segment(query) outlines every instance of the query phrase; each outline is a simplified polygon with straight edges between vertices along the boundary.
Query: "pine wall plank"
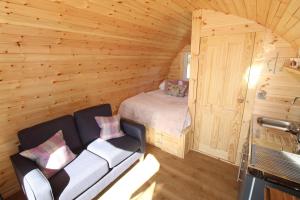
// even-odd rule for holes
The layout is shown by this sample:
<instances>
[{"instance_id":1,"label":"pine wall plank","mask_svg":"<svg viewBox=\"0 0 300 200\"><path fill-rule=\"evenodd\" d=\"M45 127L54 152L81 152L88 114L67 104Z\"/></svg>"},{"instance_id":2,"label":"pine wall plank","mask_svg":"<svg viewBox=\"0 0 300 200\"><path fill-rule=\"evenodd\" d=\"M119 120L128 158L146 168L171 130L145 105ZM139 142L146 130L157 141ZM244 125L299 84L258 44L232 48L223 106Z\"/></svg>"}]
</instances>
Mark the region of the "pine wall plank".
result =
<instances>
[{"instance_id":1,"label":"pine wall plank","mask_svg":"<svg viewBox=\"0 0 300 200\"><path fill-rule=\"evenodd\" d=\"M191 47L188 43L180 52L178 52L176 56L173 60L171 66L170 64L169 71L167 77L169 79L178 80L183 79L184 61L184 55L187 53L191 53Z\"/></svg>"}]
</instances>

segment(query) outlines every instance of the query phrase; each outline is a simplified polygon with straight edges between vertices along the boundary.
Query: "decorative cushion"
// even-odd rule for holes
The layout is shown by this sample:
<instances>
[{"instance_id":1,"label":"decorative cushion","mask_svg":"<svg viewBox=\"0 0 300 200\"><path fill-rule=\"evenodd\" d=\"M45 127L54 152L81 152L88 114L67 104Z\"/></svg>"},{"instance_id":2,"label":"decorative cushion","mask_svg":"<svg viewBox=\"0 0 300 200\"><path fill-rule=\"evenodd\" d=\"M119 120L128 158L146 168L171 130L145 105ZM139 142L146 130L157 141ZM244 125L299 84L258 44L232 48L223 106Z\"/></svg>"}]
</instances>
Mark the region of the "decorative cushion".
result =
<instances>
[{"instance_id":1,"label":"decorative cushion","mask_svg":"<svg viewBox=\"0 0 300 200\"><path fill-rule=\"evenodd\" d=\"M108 117L106 116L96 116L95 119L98 125L101 129L100 134L100 138L104 140L106 140L119 137L124 136L124 133L121 131L120 126L120 117L119 115L116 115Z\"/></svg>"},{"instance_id":2,"label":"decorative cushion","mask_svg":"<svg viewBox=\"0 0 300 200\"><path fill-rule=\"evenodd\" d=\"M187 85L182 83L184 82L183 81L179 82L181 83L180 85L178 81L171 80L168 80L166 83L166 87L165 87L166 89L165 90L166 94L173 96L180 97L184 97L186 93L187 87Z\"/></svg>"},{"instance_id":3,"label":"decorative cushion","mask_svg":"<svg viewBox=\"0 0 300 200\"><path fill-rule=\"evenodd\" d=\"M166 80L165 80L161 82L159 86L159 89L164 91L165 89L165 87L166 83L165 85Z\"/></svg>"},{"instance_id":4,"label":"decorative cushion","mask_svg":"<svg viewBox=\"0 0 300 200\"><path fill-rule=\"evenodd\" d=\"M80 137L83 144L83 145L87 145L93 141L99 138L99 134L101 130L97 123L95 119L95 116L112 116L112 112L110 104L102 104L95 106L91 107L80 110L74 113L74 116Z\"/></svg>"},{"instance_id":5,"label":"decorative cushion","mask_svg":"<svg viewBox=\"0 0 300 200\"><path fill-rule=\"evenodd\" d=\"M189 81L182 80L178 80L177 84L180 85L185 85L186 87L185 93L184 96L187 96L188 95L189 85Z\"/></svg>"},{"instance_id":6,"label":"decorative cushion","mask_svg":"<svg viewBox=\"0 0 300 200\"><path fill-rule=\"evenodd\" d=\"M61 130L56 133L50 138L46 141L38 146L28 150L26 150L20 153L20 155L21 155L34 161L35 161L40 168L44 175L48 178L52 176L69 163L76 157L66 144L64 139L63 138L63 133Z\"/></svg>"}]
</instances>

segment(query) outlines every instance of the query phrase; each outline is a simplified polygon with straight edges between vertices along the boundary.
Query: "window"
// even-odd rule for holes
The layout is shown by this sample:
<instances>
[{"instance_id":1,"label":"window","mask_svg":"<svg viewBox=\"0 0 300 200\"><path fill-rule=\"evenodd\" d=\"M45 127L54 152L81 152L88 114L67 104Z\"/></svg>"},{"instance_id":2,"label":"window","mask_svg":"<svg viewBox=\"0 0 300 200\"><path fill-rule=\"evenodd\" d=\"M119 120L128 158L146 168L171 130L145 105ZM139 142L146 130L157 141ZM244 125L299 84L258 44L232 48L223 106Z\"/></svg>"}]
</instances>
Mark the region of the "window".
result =
<instances>
[{"instance_id":1,"label":"window","mask_svg":"<svg viewBox=\"0 0 300 200\"><path fill-rule=\"evenodd\" d=\"M190 67L191 57L191 53L187 52L185 54L184 52L183 65L183 79L185 80L189 80L190 76Z\"/></svg>"}]
</instances>

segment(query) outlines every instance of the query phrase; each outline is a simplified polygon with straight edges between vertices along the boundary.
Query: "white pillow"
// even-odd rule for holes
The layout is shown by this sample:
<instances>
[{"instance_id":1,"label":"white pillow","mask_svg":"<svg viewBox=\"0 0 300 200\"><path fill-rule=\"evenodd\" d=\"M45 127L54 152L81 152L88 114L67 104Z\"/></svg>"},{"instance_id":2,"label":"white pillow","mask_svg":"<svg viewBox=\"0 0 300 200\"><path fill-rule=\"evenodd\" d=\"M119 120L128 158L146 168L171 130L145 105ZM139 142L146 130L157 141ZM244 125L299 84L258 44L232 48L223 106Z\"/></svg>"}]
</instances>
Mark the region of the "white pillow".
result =
<instances>
[{"instance_id":1,"label":"white pillow","mask_svg":"<svg viewBox=\"0 0 300 200\"><path fill-rule=\"evenodd\" d=\"M161 90L165 90L165 81L166 80L162 81L160 85L159 86L160 91Z\"/></svg>"}]
</instances>

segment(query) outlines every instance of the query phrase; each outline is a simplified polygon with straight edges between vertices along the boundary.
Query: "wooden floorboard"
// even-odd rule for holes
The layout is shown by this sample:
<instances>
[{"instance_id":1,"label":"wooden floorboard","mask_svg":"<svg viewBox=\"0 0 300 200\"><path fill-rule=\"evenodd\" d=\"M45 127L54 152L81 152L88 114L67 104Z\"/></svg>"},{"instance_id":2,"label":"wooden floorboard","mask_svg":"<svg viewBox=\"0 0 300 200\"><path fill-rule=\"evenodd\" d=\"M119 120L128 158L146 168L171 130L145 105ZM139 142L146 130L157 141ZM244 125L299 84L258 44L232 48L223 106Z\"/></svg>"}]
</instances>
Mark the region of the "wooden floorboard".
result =
<instances>
[{"instance_id":1,"label":"wooden floorboard","mask_svg":"<svg viewBox=\"0 0 300 200\"><path fill-rule=\"evenodd\" d=\"M193 200L197 199L202 200L233 200L237 199L238 189L238 185L236 181L237 173L237 167L221 161L193 151L189 152L184 159L177 158L152 146L148 146L148 152L154 155L160 164L160 168L157 174L156 174L143 186L136 192L136 194L144 190L148 186L155 182L156 186L153 197L154 200L165 200L169 199L176 200Z\"/></svg>"},{"instance_id":2,"label":"wooden floorboard","mask_svg":"<svg viewBox=\"0 0 300 200\"><path fill-rule=\"evenodd\" d=\"M132 168L119 180L107 191L112 190L111 193L118 193L120 189L114 185L118 185L118 182L125 184L121 189L122 190L126 191L127 187L130 188L130 184L134 184L135 179L138 179L138 172L142 176L149 171L149 163L152 164L146 159L151 155L159 164L159 170L136 190L137 191L131 193L129 198L121 192L118 199L146 200L199 200L233 200L237 199L238 191L239 186L236 181L237 173L237 167L221 161L196 152L191 151L186 156L184 160L162 151L154 146L148 145L145 163L141 163ZM20 200L25 199L20 192L16 194L9 199ZM100 196L109 196L104 193L104 195L100 195L97 199L114 199L113 197L103 198Z\"/></svg>"}]
</instances>

